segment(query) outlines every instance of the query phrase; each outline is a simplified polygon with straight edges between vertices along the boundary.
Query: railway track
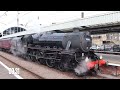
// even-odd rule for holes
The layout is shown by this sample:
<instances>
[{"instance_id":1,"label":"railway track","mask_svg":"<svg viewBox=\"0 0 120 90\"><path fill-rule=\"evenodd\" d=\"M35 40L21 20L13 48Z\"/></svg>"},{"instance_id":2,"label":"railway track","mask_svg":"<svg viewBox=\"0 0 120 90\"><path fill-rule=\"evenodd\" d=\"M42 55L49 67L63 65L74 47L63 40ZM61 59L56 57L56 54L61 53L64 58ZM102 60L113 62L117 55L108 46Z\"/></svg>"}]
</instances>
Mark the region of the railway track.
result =
<instances>
[{"instance_id":1,"label":"railway track","mask_svg":"<svg viewBox=\"0 0 120 90\"><path fill-rule=\"evenodd\" d=\"M20 72L19 70L20 74L19 72L20 76L22 76L23 79L32 79L30 78L35 79L43 79L45 78L36 74L30 70L25 68L18 64L5 57L2 55L0 55L0 60L8 66L10 67L8 68L19 68Z\"/></svg>"},{"instance_id":2,"label":"railway track","mask_svg":"<svg viewBox=\"0 0 120 90\"><path fill-rule=\"evenodd\" d=\"M0 50L0 58L2 61L4 63L10 67L12 67L10 68L16 67L20 68L20 75L25 79L118 79L118 77L116 77L104 74L100 74L100 73L96 76L92 76L78 77L73 74L75 73L67 72L62 72L53 68L50 68L44 65L40 65L40 64L24 60L24 59L11 55L7 53L1 52Z\"/></svg>"},{"instance_id":3,"label":"railway track","mask_svg":"<svg viewBox=\"0 0 120 90\"><path fill-rule=\"evenodd\" d=\"M30 73L28 75L32 74L34 76L38 79L75 79L75 77L71 75L66 74L66 72L60 72L60 71L53 68L50 68L44 65L40 65L40 64L29 61L27 61L21 58L17 57L14 56L3 52L0 52L0 56L2 57L1 61L2 59L2 62L6 62L7 60L7 64L9 67L9 63L11 63L17 66L14 67L18 66L16 67L20 67L20 68L25 70L26 71Z\"/></svg>"}]
</instances>

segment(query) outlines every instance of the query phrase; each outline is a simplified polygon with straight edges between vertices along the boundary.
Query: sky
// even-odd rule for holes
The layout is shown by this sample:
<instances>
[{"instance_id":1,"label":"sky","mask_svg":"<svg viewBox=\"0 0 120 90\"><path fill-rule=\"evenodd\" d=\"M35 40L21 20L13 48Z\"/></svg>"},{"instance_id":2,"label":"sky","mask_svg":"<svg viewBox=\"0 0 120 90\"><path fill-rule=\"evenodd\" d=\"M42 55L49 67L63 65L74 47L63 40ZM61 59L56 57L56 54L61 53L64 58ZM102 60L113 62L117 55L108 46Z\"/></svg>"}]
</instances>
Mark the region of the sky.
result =
<instances>
[{"instance_id":1,"label":"sky","mask_svg":"<svg viewBox=\"0 0 120 90\"><path fill-rule=\"evenodd\" d=\"M2 31L8 28L9 27L20 25L22 24L23 25L27 28L30 27L38 25L40 25L40 27L45 26L51 25L53 23L59 23L67 21L71 21L75 19L80 19L81 17L81 13L84 12L84 18L98 15L107 13L116 12L114 11L0 11L0 31ZM19 21L17 23L17 17Z\"/></svg>"}]
</instances>

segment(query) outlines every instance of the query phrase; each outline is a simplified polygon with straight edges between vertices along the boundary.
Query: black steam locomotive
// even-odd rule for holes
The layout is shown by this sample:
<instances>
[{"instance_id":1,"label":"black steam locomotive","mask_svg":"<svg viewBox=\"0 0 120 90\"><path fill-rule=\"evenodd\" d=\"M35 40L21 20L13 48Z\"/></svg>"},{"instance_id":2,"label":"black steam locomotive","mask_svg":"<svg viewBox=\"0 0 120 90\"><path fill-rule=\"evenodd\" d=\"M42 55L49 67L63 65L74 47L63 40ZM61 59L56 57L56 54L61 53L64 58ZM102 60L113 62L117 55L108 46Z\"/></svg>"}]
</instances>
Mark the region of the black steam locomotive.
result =
<instances>
[{"instance_id":1,"label":"black steam locomotive","mask_svg":"<svg viewBox=\"0 0 120 90\"><path fill-rule=\"evenodd\" d=\"M105 64L105 61L103 60L100 61L100 58L92 51L90 51L90 48L92 44L92 39L89 32L79 32L77 31L69 33L65 33L61 31L57 30L53 30L55 31L50 31L42 33L33 34L29 35L25 35L21 37L18 37L11 39L11 49L10 49L13 54L16 53L21 56L27 59L28 60L36 61L42 64L44 64L50 67L54 67L62 71L73 70L78 75L80 75L87 72L88 70L92 70L96 68L96 65L102 66L101 65ZM82 68L84 68L84 70L78 69L79 67ZM98 62L99 59L99 64ZM84 62L86 63L83 63Z\"/></svg>"}]
</instances>

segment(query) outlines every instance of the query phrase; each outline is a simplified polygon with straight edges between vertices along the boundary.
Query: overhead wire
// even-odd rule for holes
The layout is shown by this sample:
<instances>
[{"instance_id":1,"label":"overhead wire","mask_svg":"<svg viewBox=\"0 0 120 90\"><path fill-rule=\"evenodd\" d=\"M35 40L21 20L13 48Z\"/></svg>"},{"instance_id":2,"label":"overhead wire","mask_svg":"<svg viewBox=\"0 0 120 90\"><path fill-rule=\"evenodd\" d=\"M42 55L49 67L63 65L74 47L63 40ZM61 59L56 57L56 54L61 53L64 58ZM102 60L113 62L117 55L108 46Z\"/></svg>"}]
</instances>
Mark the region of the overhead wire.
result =
<instances>
[{"instance_id":1,"label":"overhead wire","mask_svg":"<svg viewBox=\"0 0 120 90\"><path fill-rule=\"evenodd\" d=\"M19 17L19 18L23 17L28 14L32 12L33 11L28 12L27 13L25 12L19 13L23 15L20 16ZM9 25L11 22L16 20L18 18L14 19L7 23L8 24L2 23L5 21L1 22L0 23L0 24L7 25ZM5 11L4 13L0 15L0 19L1 18L5 15L8 16L6 13L9 11ZM24 13L25 14L23 14L23 13Z\"/></svg>"},{"instance_id":2,"label":"overhead wire","mask_svg":"<svg viewBox=\"0 0 120 90\"><path fill-rule=\"evenodd\" d=\"M19 19L28 14L32 12L31 10L30 12L28 12L24 14L21 16L19 16ZM7 23L9 24L17 19L14 19L9 22Z\"/></svg>"},{"instance_id":3,"label":"overhead wire","mask_svg":"<svg viewBox=\"0 0 120 90\"><path fill-rule=\"evenodd\" d=\"M9 11L5 11L0 17L0 18L4 16L4 15L8 15L6 13Z\"/></svg>"}]
</instances>

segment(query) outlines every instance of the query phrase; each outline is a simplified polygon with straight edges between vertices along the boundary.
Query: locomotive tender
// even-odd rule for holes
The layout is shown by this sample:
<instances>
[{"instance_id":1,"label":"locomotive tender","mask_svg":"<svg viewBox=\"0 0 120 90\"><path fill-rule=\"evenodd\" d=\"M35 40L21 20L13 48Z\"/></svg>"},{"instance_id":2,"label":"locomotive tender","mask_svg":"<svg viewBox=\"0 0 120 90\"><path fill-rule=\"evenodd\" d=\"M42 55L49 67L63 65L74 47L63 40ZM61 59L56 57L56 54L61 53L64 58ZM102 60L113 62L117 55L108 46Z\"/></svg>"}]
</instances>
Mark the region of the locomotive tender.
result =
<instances>
[{"instance_id":1,"label":"locomotive tender","mask_svg":"<svg viewBox=\"0 0 120 90\"><path fill-rule=\"evenodd\" d=\"M91 36L89 32L81 32L77 31L69 33L66 33L59 30L52 30L54 31L49 31L41 33L31 34L28 35L24 35L17 37L2 39L0 41L0 48L3 50L7 49L8 50L12 53L16 55L22 56L28 60L36 61L42 64L44 64L50 67L54 67L60 69L58 70L65 71L70 70L74 71L76 75L81 75L86 73L89 71L95 71L96 66L101 66L105 64L106 63L104 60L100 60L100 59L94 52L90 50L90 48L92 44L92 40ZM2 42L6 41L4 40L9 40L9 49L2 46ZM83 68L84 68L84 70L78 69L78 67ZM81 65L85 64L84 65L84 66ZM85 63L82 63L83 62Z\"/></svg>"}]
</instances>

